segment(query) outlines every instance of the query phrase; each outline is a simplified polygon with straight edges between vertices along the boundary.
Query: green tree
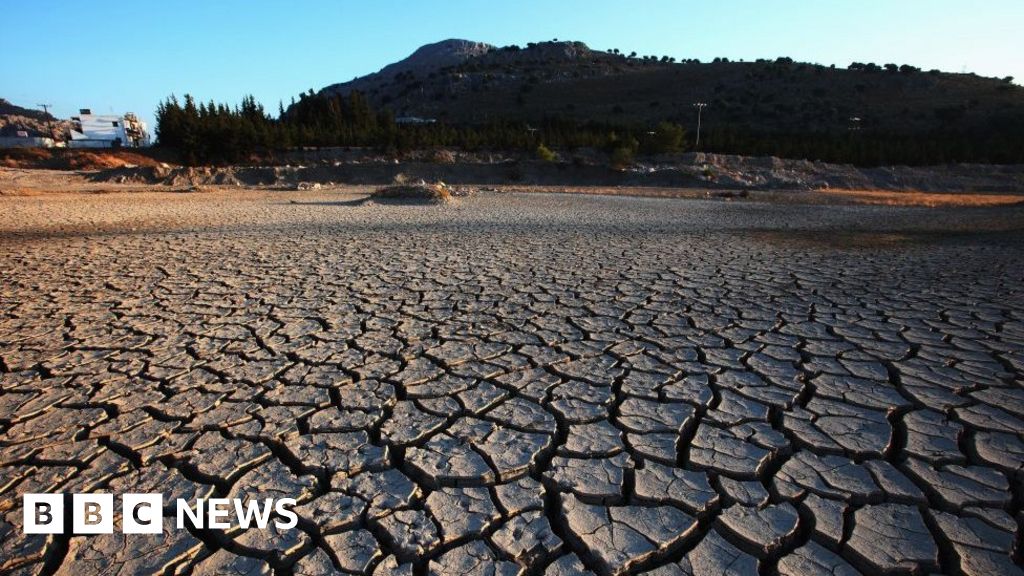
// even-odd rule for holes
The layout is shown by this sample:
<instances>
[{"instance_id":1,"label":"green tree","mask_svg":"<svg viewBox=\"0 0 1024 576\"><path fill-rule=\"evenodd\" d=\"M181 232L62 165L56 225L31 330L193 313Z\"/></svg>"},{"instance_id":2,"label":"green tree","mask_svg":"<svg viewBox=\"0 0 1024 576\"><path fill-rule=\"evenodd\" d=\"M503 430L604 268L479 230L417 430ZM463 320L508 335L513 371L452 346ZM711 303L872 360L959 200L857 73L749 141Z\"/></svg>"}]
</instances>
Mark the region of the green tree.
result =
<instances>
[{"instance_id":1,"label":"green tree","mask_svg":"<svg viewBox=\"0 0 1024 576\"><path fill-rule=\"evenodd\" d=\"M680 125L668 122L660 122L648 140L647 152L657 154L667 154L680 152L682 150L686 135L685 129Z\"/></svg>"}]
</instances>

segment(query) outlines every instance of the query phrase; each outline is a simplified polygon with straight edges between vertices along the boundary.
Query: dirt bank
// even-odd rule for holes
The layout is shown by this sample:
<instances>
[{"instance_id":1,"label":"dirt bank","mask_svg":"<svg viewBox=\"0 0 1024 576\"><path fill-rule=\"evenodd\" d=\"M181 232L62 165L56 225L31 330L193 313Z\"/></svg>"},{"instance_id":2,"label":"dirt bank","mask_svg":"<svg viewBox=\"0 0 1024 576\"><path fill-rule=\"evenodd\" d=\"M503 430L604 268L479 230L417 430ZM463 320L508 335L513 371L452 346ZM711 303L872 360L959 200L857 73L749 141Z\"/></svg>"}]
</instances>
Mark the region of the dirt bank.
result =
<instances>
[{"instance_id":1,"label":"dirt bank","mask_svg":"<svg viewBox=\"0 0 1024 576\"><path fill-rule=\"evenodd\" d=\"M381 158L332 162L323 160L314 164L293 166L221 167L171 167L160 165L112 168L98 171L89 177L96 182L180 185L220 185L293 187L301 183L376 185L389 183L400 177L412 180L442 181L453 184L497 185L596 186L629 186L742 190L863 190L931 192L985 192L1024 193L1024 166L956 165L952 166L863 168L806 161L702 154L688 154L680 157L640 162L626 170L614 170L606 166L587 162L549 162L509 159L493 162L460 161L445 163L417 160L401 162Z\"/></svg>"}]
</instances>

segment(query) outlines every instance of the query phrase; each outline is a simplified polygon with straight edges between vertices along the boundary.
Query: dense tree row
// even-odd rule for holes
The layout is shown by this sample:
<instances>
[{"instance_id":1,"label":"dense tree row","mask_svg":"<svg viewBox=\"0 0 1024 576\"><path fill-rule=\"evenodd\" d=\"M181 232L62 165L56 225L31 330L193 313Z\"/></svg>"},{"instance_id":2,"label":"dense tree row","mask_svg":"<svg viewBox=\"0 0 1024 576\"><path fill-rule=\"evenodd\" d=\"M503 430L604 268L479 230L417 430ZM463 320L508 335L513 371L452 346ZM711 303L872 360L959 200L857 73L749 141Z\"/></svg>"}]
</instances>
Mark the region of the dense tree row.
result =
<instances>
[{"instance_id":1,"label":"dense tree row","mask_svg":"<svg viewBox=\"0 0 1024 576\"><path fill-rule=\"evenodd\" d=\"M159 145L177 150L185 163L245 163L254 153L298 147L361 146L392 153L441 147L469 150L519 150L536 152L541 158L552 158L545 150L570 152L581 147L607 151L612 165L623 166L632 162L636 154L661 154L692 150L692 141L682 127L665 121L654 127L585 123L551 116L533 125L517 122L498 122L476 125L454 125L442 123L398 123L388 110L375 110L361 93L354 92L346 96L315 94L311 91L300 96L286 111L282 105L274 119L249 95L236 107L211 102L198 104L187 94L182 102L173 96L160 104L156 113ZM919 165L957 162L1024 163L1024 126L1007 123L980 133L941 133L904 135L864 130L838 133L758 134L739 127L716 128L701 135L703 151L750 155L764 155L869 165L900 164Z\"/></svg>"},{"instance_id":2,"label":"dense tree row","mask_svg":"<svg viewBox=\"0 0 1024 576\"><path fill-rule=\"evenodd\" d=\"M156 112L158 141L160 145L176 149L186 163L229 163L243 161L255 152L299 146L325 147L334 146L368 146L391 152L440 147L451 147L464 149L535 150L541 143L556 149L598 148L612 150L623 147L648 153L677 152L683 150L685 133L681 127L664 122L652 131L597 124L586 124L554 118L546 119L534 126L516 122L501 122L471 126L455 126L442 123L398 124L389 111L375 111L360 93L354 92L347 96L322 96L305 93L285 111L282 105L276 119L270 117L252 96L248 96L235 108L211 102L198 104L187 94L183 103L173 96L160 104Z\"/></svg>"}]
</instances>

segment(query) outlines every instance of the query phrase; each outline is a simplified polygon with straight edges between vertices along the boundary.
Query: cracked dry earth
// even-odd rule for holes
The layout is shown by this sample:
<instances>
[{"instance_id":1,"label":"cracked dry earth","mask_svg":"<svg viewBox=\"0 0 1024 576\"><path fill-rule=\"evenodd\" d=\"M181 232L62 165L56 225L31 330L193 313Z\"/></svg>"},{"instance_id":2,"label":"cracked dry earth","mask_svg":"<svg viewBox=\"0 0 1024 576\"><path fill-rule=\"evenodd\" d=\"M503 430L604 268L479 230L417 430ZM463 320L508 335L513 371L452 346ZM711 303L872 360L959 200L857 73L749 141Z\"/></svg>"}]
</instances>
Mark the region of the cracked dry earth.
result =
<instances>
[{"instance_id":1,"label":"cracked dry earth","mask_svg":"<svg viewBox=\"0 0 1024 576\"><path fill-rule=\"evenodd\" d=\"M182 197L156 194L0 199L7 221L0 225L0 572L15 574L482 574L833 575L907 573L1020 574L1024 454L1024 256L1020 208L961 211L781 206L611 197L483 195L444 207L359 205L335 196L241 192ZM32 536L21 533L21 493L163 492L165 535ZM295 530L176 530L170 501L211 496L297 498L300 524Z\"/></svg>"}]
</instances>

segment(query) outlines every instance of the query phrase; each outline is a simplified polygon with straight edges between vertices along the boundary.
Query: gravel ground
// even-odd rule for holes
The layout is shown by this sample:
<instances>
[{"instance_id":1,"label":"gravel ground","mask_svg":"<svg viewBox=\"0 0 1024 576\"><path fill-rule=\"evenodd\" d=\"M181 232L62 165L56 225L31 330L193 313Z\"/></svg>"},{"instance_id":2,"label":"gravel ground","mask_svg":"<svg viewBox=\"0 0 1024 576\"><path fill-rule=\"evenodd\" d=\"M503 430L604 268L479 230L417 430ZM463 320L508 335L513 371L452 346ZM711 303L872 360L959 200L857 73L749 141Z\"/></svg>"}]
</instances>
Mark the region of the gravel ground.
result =
<instances>
[{"instance_id":1,"label":"gravel ground","mask_svg":"<svg viewBox=\"0 0 1024 576\"><path fill-rule=\"evenodd\" d=\"M444 207L364 204L359 194L221 191L207 194L46 195L0 198L0 573L26 574L553 574L1020 574L1024 453L1024 208L929 209L536 194L481 194ZM170 497L295 497L300 521L298 529L174 530L172 509L165 510L166 535L23 535L21 497L26 492L161 492Z\"/></svg>"}]
</instances>

